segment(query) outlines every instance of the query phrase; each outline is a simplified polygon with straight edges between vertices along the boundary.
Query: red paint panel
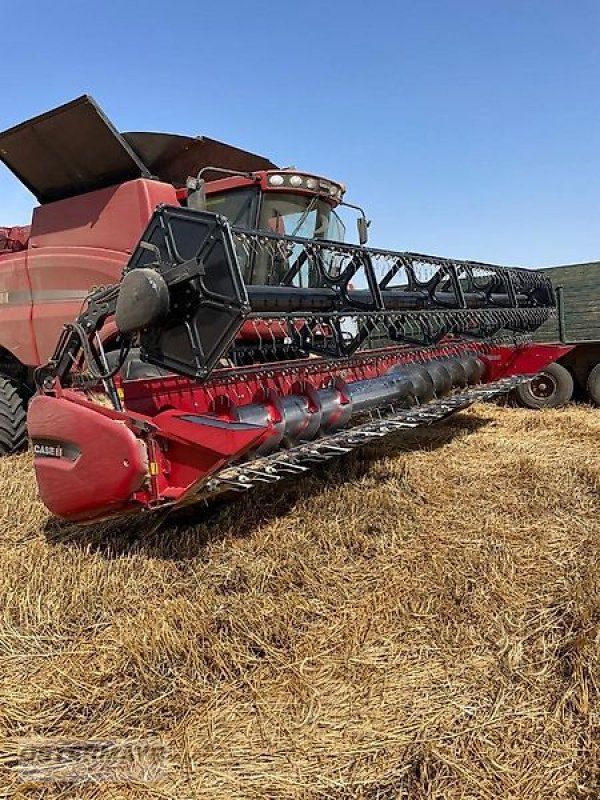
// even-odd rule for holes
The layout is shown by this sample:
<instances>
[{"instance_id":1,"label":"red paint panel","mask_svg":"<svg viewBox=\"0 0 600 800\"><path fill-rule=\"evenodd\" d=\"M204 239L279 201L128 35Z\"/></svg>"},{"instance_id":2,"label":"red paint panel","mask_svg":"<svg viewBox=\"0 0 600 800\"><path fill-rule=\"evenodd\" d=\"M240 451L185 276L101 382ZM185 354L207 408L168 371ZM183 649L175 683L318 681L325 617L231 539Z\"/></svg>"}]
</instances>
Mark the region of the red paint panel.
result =
<instances>
[{"instance_id":1,"label":"red paint panel","mask_svg":"<svg viewBox=\"0 0 600 800\"><path fill-rule=\"evenodd\" d=\"M92 287L118 282L128 255L99 249L65 248L49 247L29 252L28 263L33 301L32 319L40 363L47 361L53 351L64 324L77 318L87 295Z\"/></svg>"},{"instance_id":2,"label":"red paint panel","mask_svg":"<svg viewBox=\"0 0 600 800\"><path fill-rule=\"evenodd\" d=\"M568 345L542 344L533 344L533 343L514 348L492 348L486 359L488 370L487 380L492 381L512 375L534 375L570 351L573 347Z\"/></svg>"},{"instance_id":3,"label":"red paint panel","mask_svg":"<svg viewBox=\"0 0 600 800\"><path fill-rule=\"evenodd\" d=\"M31 322L32 316L32 300L28 274L26 266L26 252L0 254L0 348L4 348L26 365L39 365L39 355L37 350Z\"/></svg>"},{"instance_id":4,"label":"red paint panel","mask_svg":"<svg viewBox=\"0 0 600 800\"><path fill-rule=\"evenodd\" d=\"M30 247L36 248L49 247L67 247L71 246L103 249L128 253L132 251L156 206L162 203L177 205L176 191L173 186L156 181L138 179L113 187L92 192L41 206L34 210L30 242Z\"/></svg>"},{"instance_id":5,"label":"red paint panel","mask_svg":"<svg viewBox=\"0 0 600 800\"><path fill-rule=\"evenodd\" d=\"M39 363L46 361L51 355L64 323L75 319L80 312L83 301L92 287L114 283L120 279L122 270L148 222L156 206L162 203L177 203L175 189L169 184L140 179L117 186L48 204L35 209L27 263L30 277L33 302L32 324L37 344Z\"/></svg>"},{"instance_id":6,"label":"red paint panel","mask_svg":"<svg viewBox=\"0 0 600 800\"><path fill-rule=\"evenodd\" d=\"M216 472L224 466L234 457L239 458L264 435L267 430L262 427L224 421L201 415L185 420L179 412L166 411L154 418L153 422L158 428L160 437L167 439L166 457L168 461L168 485L162 487L161 496L173 500L178 499L198 481Z\"/></svg>"},{"instance_id":7,"label":"red paint panel","mask_svg":"<svg viewBox=\"0 0 600 800\"><path fill-rule=\"evenodd\" d=\"M62 398L43 396L36 396L30 403L28 415L28 427L34 450L34 465L41 497L46 506L56 515L71 519L91 519L98 516L107 516L124 510L133 494L142 486L147 474L147 461L143 443L122 423ZM66 456L56 457L35 452L59 445Z\"/></svg>"}]
</instances>

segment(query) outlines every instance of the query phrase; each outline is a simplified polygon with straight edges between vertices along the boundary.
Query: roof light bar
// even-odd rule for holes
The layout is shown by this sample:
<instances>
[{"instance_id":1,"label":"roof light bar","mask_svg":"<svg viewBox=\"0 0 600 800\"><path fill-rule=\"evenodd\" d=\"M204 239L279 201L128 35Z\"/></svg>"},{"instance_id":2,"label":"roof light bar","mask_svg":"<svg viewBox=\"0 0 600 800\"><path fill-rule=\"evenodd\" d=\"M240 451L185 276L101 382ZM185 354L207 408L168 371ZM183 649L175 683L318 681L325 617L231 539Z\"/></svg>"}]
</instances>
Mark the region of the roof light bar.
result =
<instances>
[{"instance_id":1,"label":"roof light bar","mask_svg":"<svg viewBox=\"0 0 600 800\"><path fill-rule=\"evenodd\" d=\"M306 189L332 198L339 202L342 200L345 190L344 186L329 180L323 179L313 176L296 173L279 172L277 173L270 173L267 178L267 183L270 187L277 188L284 188L288 187L296 189Z\"/></svg>"}]
</instances>

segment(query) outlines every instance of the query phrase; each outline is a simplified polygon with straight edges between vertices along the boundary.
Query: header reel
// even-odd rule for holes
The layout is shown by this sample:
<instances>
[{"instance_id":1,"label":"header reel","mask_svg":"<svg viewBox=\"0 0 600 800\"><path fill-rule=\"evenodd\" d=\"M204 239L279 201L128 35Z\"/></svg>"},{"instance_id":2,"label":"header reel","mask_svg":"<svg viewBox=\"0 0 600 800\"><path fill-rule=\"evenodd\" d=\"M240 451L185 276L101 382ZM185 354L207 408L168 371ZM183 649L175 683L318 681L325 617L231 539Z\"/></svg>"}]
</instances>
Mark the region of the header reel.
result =
<instances>
[{"instance_id":1,"label":"header reel","mask_svg":"<svg viewBox=\"0 0 600 800\"><path fill-rule=\"evenodd\" d=\"M90 339L108 316L114 315L116 326L124 339L139 338L142 360L195 380L205 381L217 365L230 356L235 340L291 349L296 354L346 358L366 347L400 344L429 347L449 338L488 340L503 334L529 334L552 315L556 299L549 278L531 271L408 253L394 252L321 240L310 240L232 227L225 218L208 212L163 206L156 210L126 268L120 286L93 294L74 334L79 341L83 330ZM61 381L74 363L73 347L66 361L58 351L52 360Z\"/></svg>"}]
</instances>

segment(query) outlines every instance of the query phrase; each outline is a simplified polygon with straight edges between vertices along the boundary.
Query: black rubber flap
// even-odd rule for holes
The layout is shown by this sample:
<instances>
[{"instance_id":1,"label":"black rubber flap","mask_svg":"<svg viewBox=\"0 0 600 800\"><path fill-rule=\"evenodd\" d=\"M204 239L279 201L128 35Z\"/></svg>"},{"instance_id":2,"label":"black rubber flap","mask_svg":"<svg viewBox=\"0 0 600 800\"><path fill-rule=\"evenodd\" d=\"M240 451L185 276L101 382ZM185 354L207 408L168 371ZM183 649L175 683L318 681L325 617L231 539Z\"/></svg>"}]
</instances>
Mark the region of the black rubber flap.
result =
<instances>
[{"instance_id":1,"label":"black rubber flap","mask_svg":"<svg viewBox=\"0 0 600 800\"><path fill-rule=\"evenodd\" d=\"M149 170L111 123L91 97L86 95L18 125L0 134L0 158L42 204L142 177L149 177Z\"/></svg>"},{"instance_id":2,"label":"black rubber flap","mask_svg":"<svg viewBox=\"0 0 600 800\"><path fill-rule=\"evenodd\" d=\"M202 168L213 166L243 172L278 169L277 165L266 158L207 137L191 137L172 134L144 132L123 133L123 137L155 176L164 181L184 187L187 177L195 177ZM203 176L207 181L225 177L222 173L207 171Z\"/></svg>"}]
</instances>

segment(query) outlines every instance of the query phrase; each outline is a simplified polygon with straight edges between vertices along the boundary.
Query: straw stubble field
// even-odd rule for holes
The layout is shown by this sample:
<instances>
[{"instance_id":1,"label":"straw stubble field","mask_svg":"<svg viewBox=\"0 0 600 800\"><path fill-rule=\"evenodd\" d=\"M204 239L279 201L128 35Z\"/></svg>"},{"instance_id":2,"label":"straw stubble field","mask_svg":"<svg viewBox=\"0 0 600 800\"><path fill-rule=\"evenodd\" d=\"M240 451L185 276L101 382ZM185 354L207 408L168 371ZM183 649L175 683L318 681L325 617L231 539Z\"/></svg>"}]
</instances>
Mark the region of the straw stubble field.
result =
<instances>
[{"instance_id":1,"label":"straw stubble field","mask_svg":"<svg viewBox=\"0 0 600 800\"><path fill-rule=\"evenodd\" d=\"M28 455L1 460L0 679L0 782L6 797L117 798L159 797L262 798L596 798L600 795L599 690L600 412L581 407L541 413L478 405L437 427L394 438L380 447L370 447L291 485L244 497L224 507L175 519L153 533L131 523L85 529L54 524L37 499Z\"/></svg>"}]
</instances>

